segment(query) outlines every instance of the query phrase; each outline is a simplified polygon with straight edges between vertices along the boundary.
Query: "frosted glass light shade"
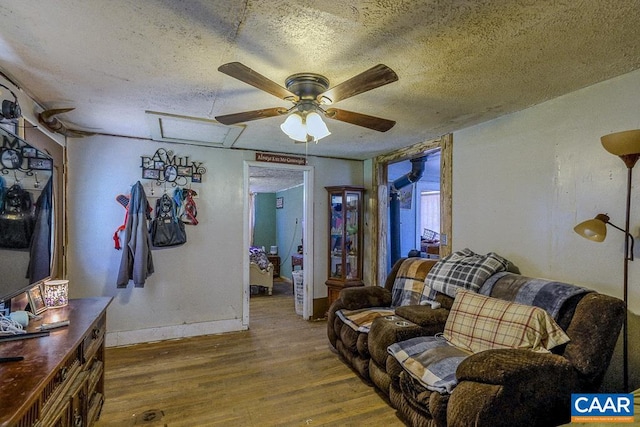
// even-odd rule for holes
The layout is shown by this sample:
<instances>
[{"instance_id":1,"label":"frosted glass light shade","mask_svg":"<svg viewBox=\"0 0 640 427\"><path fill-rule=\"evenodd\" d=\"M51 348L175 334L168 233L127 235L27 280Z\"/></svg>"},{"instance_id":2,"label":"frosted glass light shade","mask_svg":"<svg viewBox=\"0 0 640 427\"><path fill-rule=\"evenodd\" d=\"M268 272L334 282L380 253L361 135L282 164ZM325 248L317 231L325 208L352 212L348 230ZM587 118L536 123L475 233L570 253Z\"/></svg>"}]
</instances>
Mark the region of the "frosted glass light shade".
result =
<instances>
[{"instance_id":1,"label":"frosted glass light shade","mask_svg":"<svg viewBox=\"0 0 640 427\"><path fill-rule=\"evenodd\" d=\"M303 124L301 116L295 113L289 115L285 121L281 126L281 129L288 137L297 141L301 141L305 142L307 139L307 133L306 126Z\"/></svg>"},{"instance_id":2,"label":"frosted glass light shade","mask_svg":"<svg viewBox=\"0 0 640 427\"><path fill-rule=\"evenodd\" d=\"M331 134L326 125L319 114L315 112L310 112L306 117L307 133L318 140L327 136Z\"/></svg>"},{"instance_id":3,"label":"frosted glass light shade","mask_svg":"<svg viewBox=\"0 0 640 427\"><path fill-rule=\"evenodd\" d=\"M598 214L596 218L584 221L580 223L574 227L574 231L581 236L593 241L597 242L601 242L605 240L607 232L607 229L606 225L609 220L608 216L604 214Z\"/></svg>"},{"instance_id":4,"label":"frosted glass light shade","mask_svg":"<svg viewBox=\"0 0 640 427\"><path fill-rule=\"evenodd\" d=\"M620 156L635 154L640 154L640 129L635 130L631 130L613 133L601 137L601 142L605 150L615 155Z\"/></svg>"}]
</instances>

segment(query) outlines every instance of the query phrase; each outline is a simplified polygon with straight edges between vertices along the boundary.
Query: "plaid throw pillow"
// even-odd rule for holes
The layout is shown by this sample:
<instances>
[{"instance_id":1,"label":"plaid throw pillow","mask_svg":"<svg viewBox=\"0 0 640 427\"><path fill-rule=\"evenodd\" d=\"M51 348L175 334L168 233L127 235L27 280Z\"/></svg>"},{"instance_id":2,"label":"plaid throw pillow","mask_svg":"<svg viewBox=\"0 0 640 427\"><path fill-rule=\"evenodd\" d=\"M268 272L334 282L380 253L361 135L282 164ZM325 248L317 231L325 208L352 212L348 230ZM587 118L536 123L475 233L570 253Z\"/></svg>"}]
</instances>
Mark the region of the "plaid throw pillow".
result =
<instances>
[{"instance_id":1,"label":"plaid throw pillow","mask_svg":"<svg viewBox=\"0 0 640 427\"><path fill-rule=\"evenodd\" d=\"M441 292L455 299L456 291L461 288L470 290L477 292L487 279L495 273L506 270L508 266L508 261L493 252L491 252L486 255L479 255L467 248L463 250L455 252L436 263L428 274L425 283L425 294L429 293L432 299L435 295L434 291Z\"/></svg>"},{"instance_id":2,"label":"plaid throw pillow","mask_svg":"<svg viewBox=\"0 0 640 427\"><path fill-rule=\"evenodd\" d=\"M459 348L476 353L484 350L502 348L513 348L528 349L535 352L547 353L554 347L568 342L569 338L561 328L545 310L540 308L501 300L460 289L456 296L445 326L443 335L449 343Z\"/></svg>"}]
</instances>

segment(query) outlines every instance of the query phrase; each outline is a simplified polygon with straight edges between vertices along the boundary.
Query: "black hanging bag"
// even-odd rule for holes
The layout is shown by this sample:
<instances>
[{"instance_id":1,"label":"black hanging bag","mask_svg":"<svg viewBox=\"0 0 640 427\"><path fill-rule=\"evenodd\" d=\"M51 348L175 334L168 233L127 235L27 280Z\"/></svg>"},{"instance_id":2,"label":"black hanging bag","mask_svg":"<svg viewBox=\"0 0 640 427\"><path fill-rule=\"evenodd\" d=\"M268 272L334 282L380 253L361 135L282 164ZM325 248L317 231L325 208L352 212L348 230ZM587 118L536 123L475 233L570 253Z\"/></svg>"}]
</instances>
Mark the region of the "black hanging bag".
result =
<instances>
[{"instance_id":1,"label":"black hanging bag","mask_svg":"<svg viewBox=\"0 0 640 427\"><path fill-rule=\"evenodd\" d=\"M35 219L32 207L32 203L31 194L25 190L18 184L15 184L5 192L3 203L3 209L0 215L0 247L14 249L20 249L29 248L35 224Z\"/></svg>"},{"instance_id":2,"label":"black hanging bag","mask_svg":"<svg viewBox=\"0 0 640 427\"><path fill-rule=\"evenodd\" d=\"M187 238L184 223L177 218L176 213L176 205L172 198L166 194L162 194L164 195L156 201L155 216L151 222L150 227L151 240L154 247L163 247L180 245L186 243Z\"/></svg>"}]
</instances>

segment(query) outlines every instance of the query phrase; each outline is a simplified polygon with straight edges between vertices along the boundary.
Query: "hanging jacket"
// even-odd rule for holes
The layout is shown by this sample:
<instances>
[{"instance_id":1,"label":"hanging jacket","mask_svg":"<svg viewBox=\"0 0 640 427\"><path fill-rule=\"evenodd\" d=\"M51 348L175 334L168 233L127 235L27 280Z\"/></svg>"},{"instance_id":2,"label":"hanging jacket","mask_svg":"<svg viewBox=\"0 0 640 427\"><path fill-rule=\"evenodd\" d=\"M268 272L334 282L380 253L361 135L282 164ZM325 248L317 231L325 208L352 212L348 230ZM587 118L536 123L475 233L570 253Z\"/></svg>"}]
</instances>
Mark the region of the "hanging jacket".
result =
<instances>
[{"instance_id":1,"label":"hanging jacket","mask_svg":"<svg viewBox=\"0 0 640 427\"><path fill-rule=\"evenodd\" d=\"M125 228L124 246L117 281L117 288L126 288L129 280L133 280L135 287L144 287L145 282L147 277L151 275L154 271L151 248L151 240L148 231L148 226L147 222L150 218L148 207L148 202L142 185L139 180L132 188L130 198L127 209L128 213Z\"/></svg>"},{"instance_id":2,"label":"hanging jacket","mask_svg":"<svg viewBox=\"0 0 640 427\"><path fill-rule=\"evenodd\" d=\"M51 261L52 225L53 207L52 203L53 181L53 177L50 177L42 191L36 202L35 221L35 226L31 240L30 251L30 259L28 267L27 276L32 284L51 275Z\"/></svg>"}]
</instances>

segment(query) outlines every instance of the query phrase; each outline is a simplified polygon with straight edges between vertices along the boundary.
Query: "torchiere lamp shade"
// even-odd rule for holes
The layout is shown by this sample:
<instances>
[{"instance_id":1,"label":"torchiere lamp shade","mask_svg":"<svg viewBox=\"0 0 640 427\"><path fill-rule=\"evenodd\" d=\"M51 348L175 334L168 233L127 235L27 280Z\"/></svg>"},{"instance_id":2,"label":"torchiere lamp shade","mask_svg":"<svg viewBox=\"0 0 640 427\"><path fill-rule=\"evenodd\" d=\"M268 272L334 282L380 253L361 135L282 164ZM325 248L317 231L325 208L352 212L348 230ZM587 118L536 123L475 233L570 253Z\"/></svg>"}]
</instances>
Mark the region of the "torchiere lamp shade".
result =
<instances>
[{"instance_id":1,"label":"torchiere lamp shade","mask_svg":"<svg viewBox=\"0 0 640 427\"><path fill-rule=\"evenodd\" d=\"M640 157L640 130L628 130L614 133L601 137L601 142L604 148L609 152L620 157L626 165L628 169L632 169Z\"/></svg>"},{"instance_id":2,"label":"torchiere lamp shade","mask_svg":"<svg viewBox=\"0 0 640 427\"><path fill-rule=\"evenodd\" d=\"M640 153L640 129L635 130L631 130L618 132L606 135L601 137L601 142L605 150L615 155L620 156Z\"/></svg>"}]
</instances>

